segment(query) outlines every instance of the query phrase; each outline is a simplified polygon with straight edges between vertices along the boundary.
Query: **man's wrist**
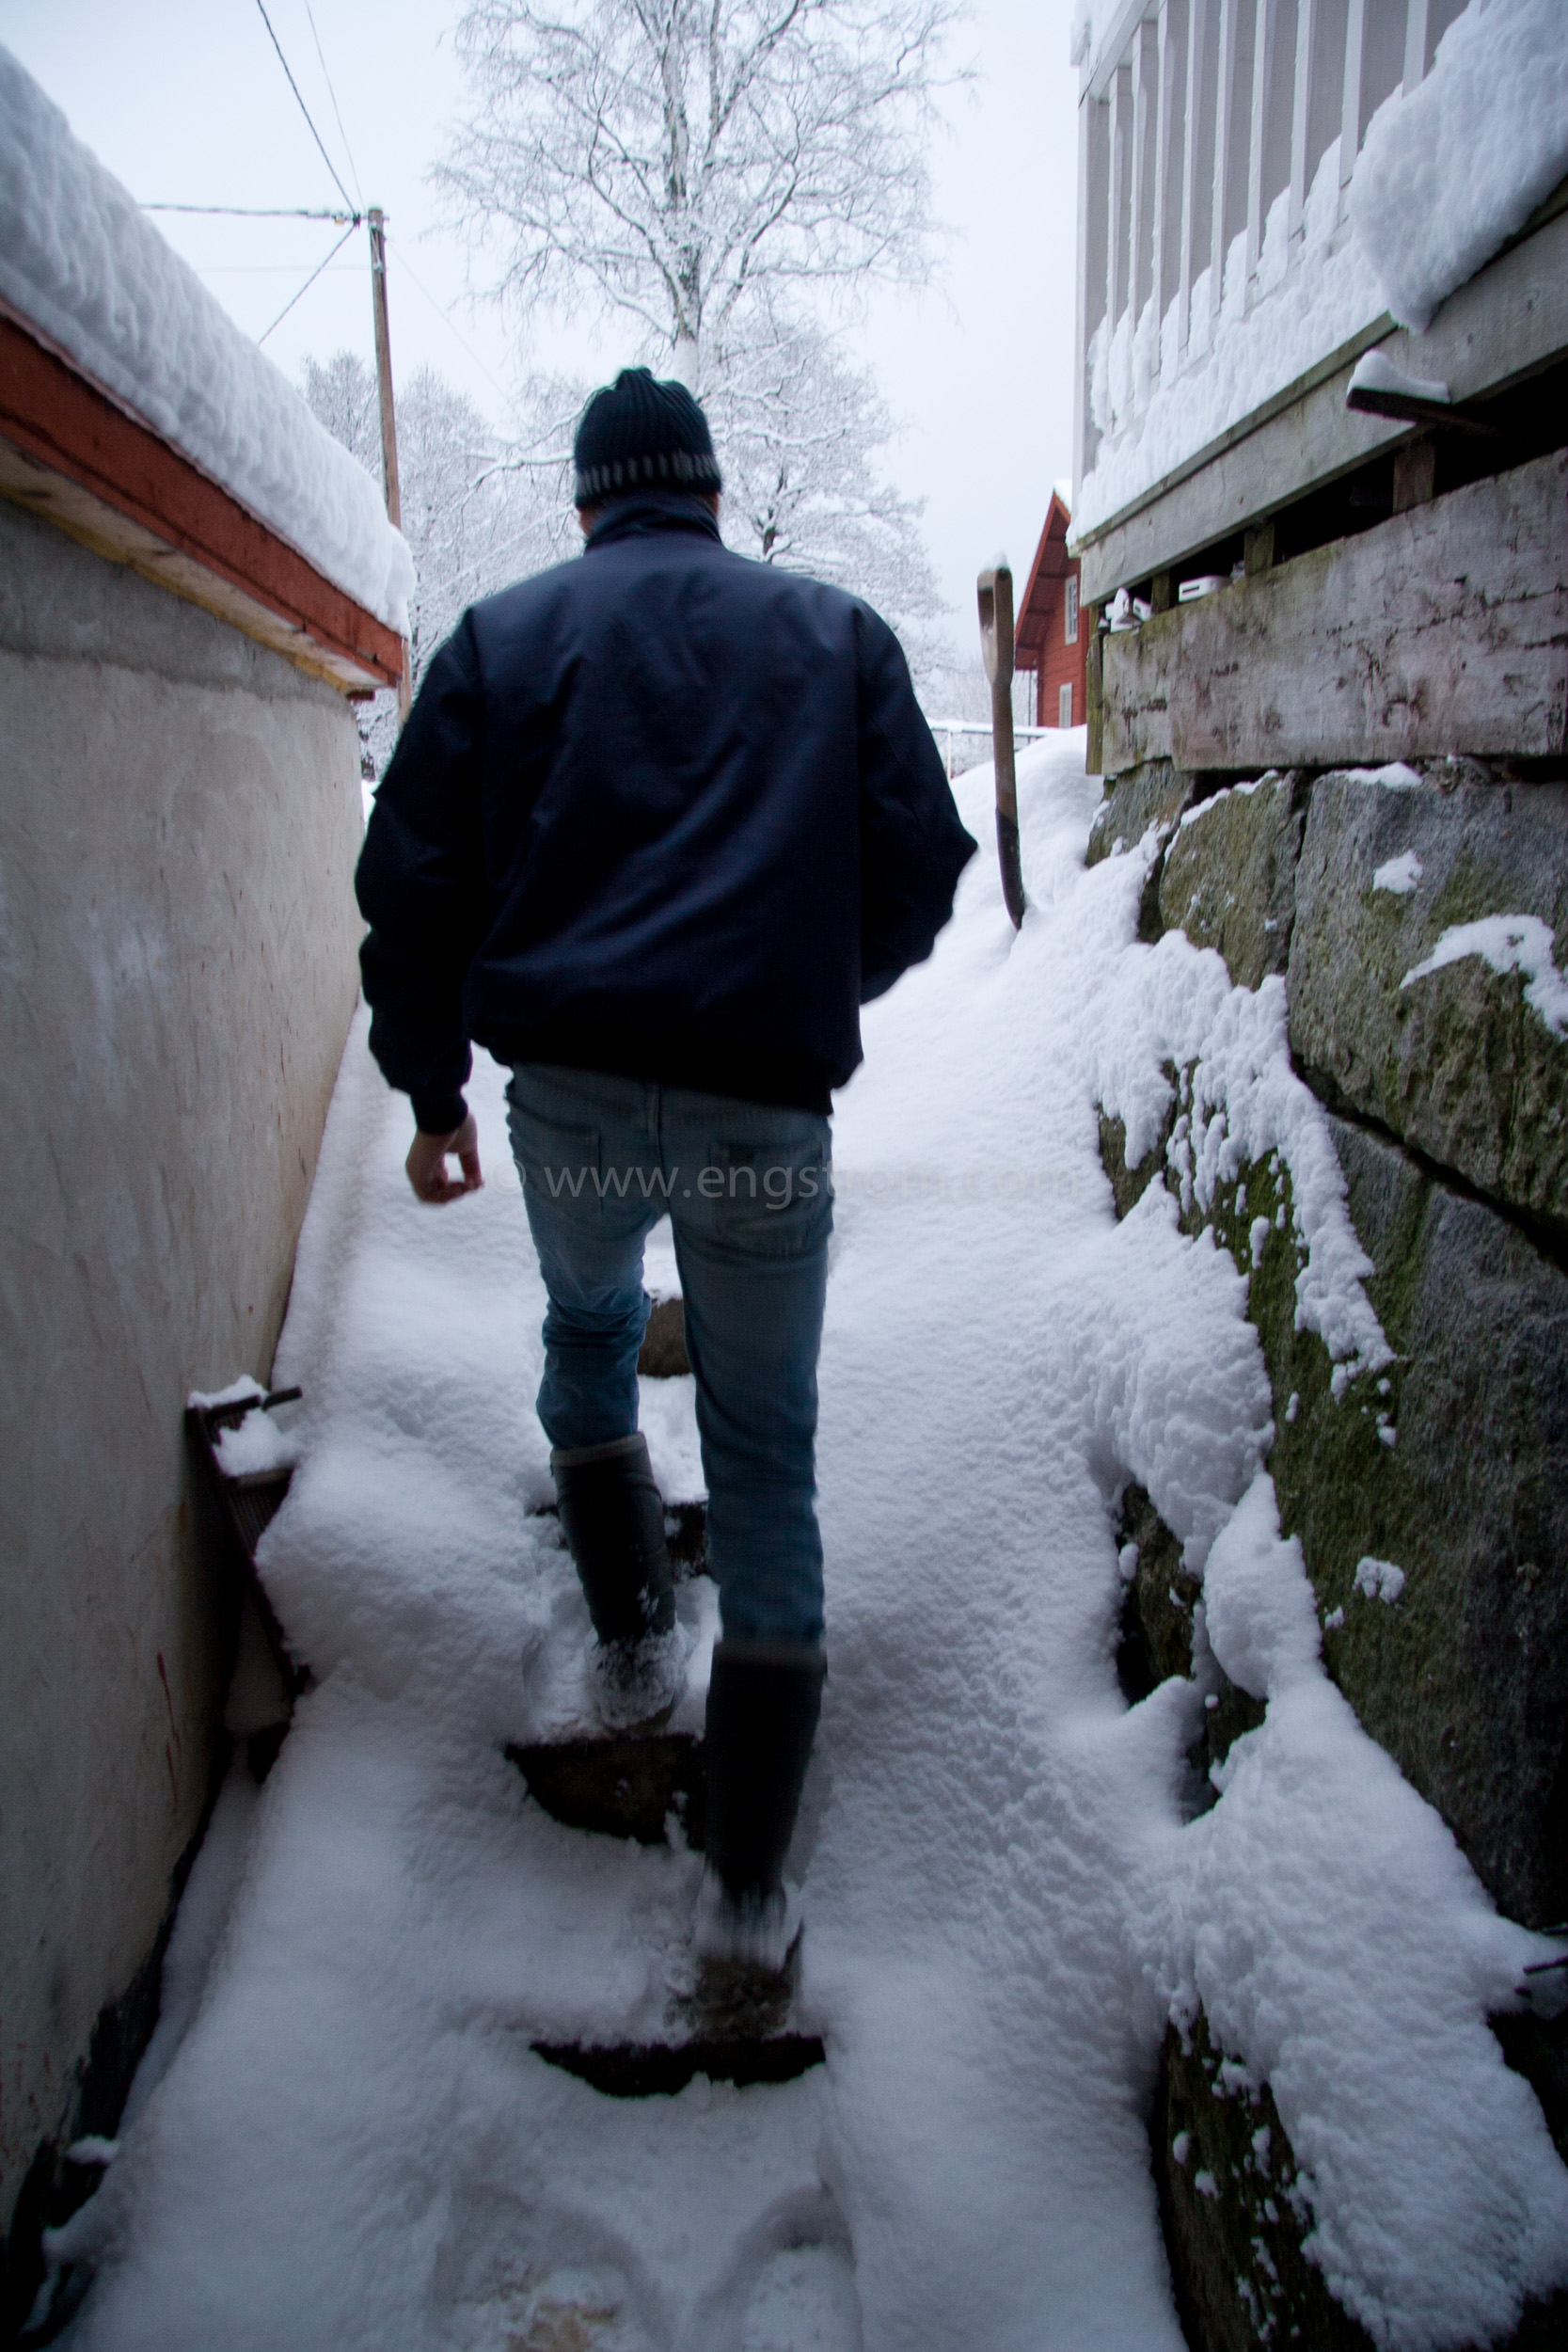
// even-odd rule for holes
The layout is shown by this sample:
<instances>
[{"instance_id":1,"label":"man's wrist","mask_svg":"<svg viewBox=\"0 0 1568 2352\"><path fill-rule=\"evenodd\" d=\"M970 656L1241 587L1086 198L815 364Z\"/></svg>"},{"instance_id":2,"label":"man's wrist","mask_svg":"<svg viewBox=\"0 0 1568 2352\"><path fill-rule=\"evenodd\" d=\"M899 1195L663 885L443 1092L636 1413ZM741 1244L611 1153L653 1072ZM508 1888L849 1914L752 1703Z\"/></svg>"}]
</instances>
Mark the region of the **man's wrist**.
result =
<instances>
[{"instance_id":1,"label":"man's wrist","mask_svg":"<svg viewBox=\"0 0 1568 2352\"><path fill-rule=\"evenodd\" d=\"M424 1134L435 1136L445 1136L452 1134L463 1125L467 1116L467 1108L463 1092L455 1089L448 1093L411 1095L411 1104L418 1129Z\"/></svg>"}]
</instances>

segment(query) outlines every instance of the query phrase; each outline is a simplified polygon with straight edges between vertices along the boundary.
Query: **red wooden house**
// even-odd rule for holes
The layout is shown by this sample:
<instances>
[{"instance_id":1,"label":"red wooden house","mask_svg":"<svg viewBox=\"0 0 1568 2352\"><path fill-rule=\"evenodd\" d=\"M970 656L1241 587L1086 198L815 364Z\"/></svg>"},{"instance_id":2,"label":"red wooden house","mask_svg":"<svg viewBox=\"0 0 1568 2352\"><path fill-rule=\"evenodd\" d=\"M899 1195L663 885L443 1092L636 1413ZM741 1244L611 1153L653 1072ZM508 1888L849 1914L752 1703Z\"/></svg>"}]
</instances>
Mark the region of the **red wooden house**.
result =
<instances>
[{"instance_id":1,"label":"red wooden house","mask_svg":"<svg viewBox=\"0 0 1568 2352\"><path fill-rule=\"evenodd\" d=\"M1036 677L1036 724L1048 727L1077 725L1085 722L1085 671L1088 631L1079 625L1079 561L1066 553L1070 512L1053 491L1042 533L1015 618L1015 667L1034 671Z\"/></svg>"}]
</instances>

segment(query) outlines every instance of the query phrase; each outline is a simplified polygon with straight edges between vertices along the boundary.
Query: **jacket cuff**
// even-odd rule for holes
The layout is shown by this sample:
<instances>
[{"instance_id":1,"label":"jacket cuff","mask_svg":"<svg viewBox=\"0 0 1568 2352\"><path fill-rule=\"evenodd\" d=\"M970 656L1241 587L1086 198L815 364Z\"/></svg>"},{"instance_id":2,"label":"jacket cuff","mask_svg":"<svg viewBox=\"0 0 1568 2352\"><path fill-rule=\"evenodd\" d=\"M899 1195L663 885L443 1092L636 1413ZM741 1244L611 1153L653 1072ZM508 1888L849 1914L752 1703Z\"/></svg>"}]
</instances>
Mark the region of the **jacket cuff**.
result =
<instances>
[{"instance_id":1,"label":"jacket cuff","mask_svg":"<svg viewBox=\"0 0 1568 2352\"><path fill-rule=\"evenodd\" d=\"M463 1092L455 1090L445 1094L415 1094L410 1098L418 1130L423 1134L439 1136L450 1135L462 1126L467 1115L467 1108Z\"/></svg>"}]
</instances>

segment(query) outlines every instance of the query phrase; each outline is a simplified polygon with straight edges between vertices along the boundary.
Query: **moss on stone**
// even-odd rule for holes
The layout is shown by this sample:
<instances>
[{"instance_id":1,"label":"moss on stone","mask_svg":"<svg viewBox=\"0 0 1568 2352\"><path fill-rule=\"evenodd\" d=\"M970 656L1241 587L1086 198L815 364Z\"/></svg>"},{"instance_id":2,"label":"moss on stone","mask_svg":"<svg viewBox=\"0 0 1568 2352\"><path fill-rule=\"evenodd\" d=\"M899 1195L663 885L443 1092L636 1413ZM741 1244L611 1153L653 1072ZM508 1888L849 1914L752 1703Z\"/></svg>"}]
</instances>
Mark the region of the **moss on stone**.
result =
<instances>
[{"instance_id":1,"label":"moss on stone","mask_svg":"<svg viewBox=\"0 0 1568 2352\"><path fill-rule=\"evenodd\" d=\"M1085 859L1090 866L1116 852L1118 844L1131 850L1150 827L1170 828L1199 793L1199 779L1195 773L1175 768L1168 760L1160 759L1131 769L1114 779L1093 821Z\"/></svg>"},{"instance_id":2,"label":"moss on stone","mask_svg":"<svg viewBox=\"0 0 1568 2352\"><path fill-rule=\"evenodd\" d=\"M1335 2299L1304 2249L1312 2222L1292 2151L1267 2086L1253 2084L1244 2068L1214 2048L1201 2010L1186 2039L1171 2026L1162 2051L1152 2131L1155 2169L1179 2310L1194 2352L1246 2352L1254 2345L1299 2344L1314 2352L1363 2352L1372 2340Z\"/></svg>"},{"instance_id":3,"label":"moss on stone","mask_svg":"<svg viewBox=\"0 0 1568 2352\"><path fill-rule=\"evenodd\" d=\"M1289 974L1291 1049L1325 1100L1376 1120L1441 1166L1568 1243L1568 1049L1525 995L1525 976L1493 970L1481 955L1468 955L1412 980L1446 932L1489 915L1532 915L1562 938L1568 929L1568 787L1479 782L1456 766L1452 777L1391 793L1338 773L1315 784L1297 873Z\"/></svg>"},{"instance_id":4,"label":"moss on stone","mask_svg":"<svg viewBox=\"0 0 1568 2352\"><path fill-rule=\"evenodd\" d=\"M1124 1554L1129 1543L1136 1548L1137 1563L1128 1584L1122 1622L1122 1645L1118 1657L1118 1670L1125 1693L1133 1704L1171 1677L1190 1677L1194 1665L1193 1607L1201 1597L1201 1581L1183 1568L1180 1543L1159 1516L1146 1489L1132 1482L1124 1491L1117 1530L1117 1549Z\"/></svg>"},{"instance_id":5,"label":"moss on stone","mask_svg":"<svg viewBox=\"0 0 1568 2352\"><path fill-rule=\"evenodd\" d=\"M1123 1120L1110 1116L1101 1108L1099 1114L1100 1146L1101 1163L1112 1189L1117 1221L1124 1218L1161 1171L1166 1137L1164 1134L1135 1167L1129 1168L1126 1157L1126 1128Z\"/></svg>"},{"instance_id":6,"label":"moss on stone","mask_svg":"<svg viewBox=\"0 0 1568 2352\"><path fill-rule=\"evenodd\" d=\"M1214 948L1223 956L1233 982L1255 989L1266 976L1285 971L1294 913L1294 875L1304 823L1304 787L1297 774L1267 774L1255 784L1223 790L1186 815L1165 850L1159 883L1159 908L1164 930L1181 929L1196 946Z\"/></svg>"},{"instance_id":7,"label":"moss on stone","mask_svg":"<svg viewBox=\"0 0 1568 2352\"><path fill-rule=\"evenodd\" d=\"M1323 1629L1323 1661L1366 1726L1449 1824L1489 1891L1511 1915L1538 1927L1568 1915L1568 1280L1497 1214L1433 1181L1395 1146L1336 1119L1331 1127L1346 1175L1352 1218L1376 1269L1366 1284L1397 1361L1340 1383L1321 1339L1296 1327L1296 1279L1303 1256L1294 1232L1288 1167L1273 1159L1246 1166L1205 1213L1192 1202L1181 1220L1190 1233L1209 1223L1249 1282L1249 1316L1259 1333L1275 1406L1271 1459L1283 1532L1300 1536ZM1405 1581L1396 1600L1382 1598L1357 1572L1367 1559L1397 1565ZM1268 1224L1254 1265L1252 1235L1260 1217Z\"/></svg>"},{"instance_id":8,"label":"moss on stone","mask_svg":"<svg viewBox=\"0 0 1568 2352\"><path fill-rule=\"evenodd\" d=\"M1229 1681L1208 1650L1196 1657L1195 1608L1201 1598L1201 1581L1184 1566L1180 1542L1162 1519L1146 1489L1132 1482L1124 1490L1117 1526L1118 1551L1134 1545L1137 1556L1123 1602L1117 1662L1119 1684L1130 1704L1138 1704L1167 1678L1200 1679L1204 1687L1202 1727L1184 1756L1191 1780L1183 1803L1191 1815L1206 1810L1218 1800L1212 1774L1235 1740L1263 1723L1265 1705Z\"/></svg>"}]
</instances>

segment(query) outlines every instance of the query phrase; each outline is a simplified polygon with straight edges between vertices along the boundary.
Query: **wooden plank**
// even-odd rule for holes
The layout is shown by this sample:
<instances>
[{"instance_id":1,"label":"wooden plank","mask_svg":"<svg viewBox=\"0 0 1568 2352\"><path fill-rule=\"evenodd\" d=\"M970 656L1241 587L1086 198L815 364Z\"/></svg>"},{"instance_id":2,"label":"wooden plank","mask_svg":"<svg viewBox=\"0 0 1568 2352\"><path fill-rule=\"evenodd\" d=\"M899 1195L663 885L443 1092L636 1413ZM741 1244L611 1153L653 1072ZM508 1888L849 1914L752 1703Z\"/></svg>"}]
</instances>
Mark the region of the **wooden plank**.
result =
<instances>
[{"instance_id":1,"label":"wooden plank","mask_svg":"<svg viewBox=\"0 0 1568 2352\"><path fill-rule=\"evenodd\" d=\"M1386 314L1104 522L1069 541L1072 552L1083 554L1085 602L1106 600L1118 587L1172 565L1363 462L1380 449L1408 437L1412 429L1345 409L1345 392L1355 358L1375 342L1406 373L1447 379L1455 399L1471 399L1505 388L1568 352L1568 206L1560 190L1518 241L1448 299L1423 336L1395 329Z\"/></svg>"},{"instance_id":2,"label":"wooden plank","mask_svg":"<svg viewBox=\"0 0 1568 2352\"><path fill-rule=\"evenodd\" d=\"M1169 757L1181 770L1259 771L1267 766L1364 764L1463 754L1555 758L1568 750L1568 452L1560 452L1395 516L1362 535L1330 545L1105 641L1103 648L1103 771L1114 775L1150 758Z\"/></svg>"},{"instance_id":3,"label":"wooden plank","mask_svg":"<svg viewBox=\"0 0 1568 2352\"><path fill-rule=\"evenodd\" d=\"M402 641L179 451L40 340L25 323L0 310L0 441L6 452L0 488L117 560L129 563L334 682L359 688L396 683L402 673Z\"/></svg>"}]
</instances>

